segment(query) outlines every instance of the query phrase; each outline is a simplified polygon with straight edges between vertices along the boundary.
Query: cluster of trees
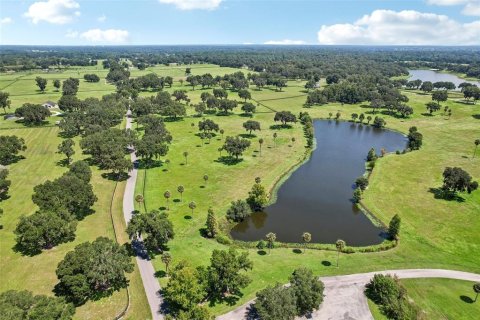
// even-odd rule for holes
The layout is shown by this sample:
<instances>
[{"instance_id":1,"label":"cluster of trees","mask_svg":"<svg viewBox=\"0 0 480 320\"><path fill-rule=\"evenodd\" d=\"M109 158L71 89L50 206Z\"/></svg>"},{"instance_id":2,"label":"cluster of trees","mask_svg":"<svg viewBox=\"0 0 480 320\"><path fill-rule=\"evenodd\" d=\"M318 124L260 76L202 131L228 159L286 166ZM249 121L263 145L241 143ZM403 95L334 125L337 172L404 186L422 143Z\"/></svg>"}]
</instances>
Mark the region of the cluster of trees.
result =
<instances>
[{"instance_id":1,"label":"cluster of trees","mask_svg":"<svg viewBox=\"0 0 480 320\"><path fill-rule=\"evenodd\" d=\"M289 279L291 285L287 287L278 283L274 286L270 286L258 292L256 301L254 307L261 320L292 320L296 317L305 316L311 314L314 310L318 310L323 300L324 285L313 273L310 269L304 268L295 269Z\"/></svg>"},{"instance_id":2,"label":"cluster of trees","mask_svg":"<svg viewBox=\"0 0 480 320\"><path fill-rule=\"evenodd\" d=\"M480 90L477 86L470 83L462 83L458 86L460 87L466 101L469 102L471 98L474 105L475 103L476 105L476 101L480 99Z\"/></svg>"},{"instance_id":3,"label":"cluster of trees","mask_svg":"<svg viewBox=\"0 0 480 320\"><path fill-rule=\"evenodd\" d=\"M396 320L411 319L418 319L420 311L410 300L407 295L407 290L402 285L397 277L389 275L375 274L371 281L366 286L365 295L379 306L381 311L387 318Z\"/></svg>"},{"instance_id":4,"label":"cluster of trees","mask_svg":"<svg viewBox=\"0 0 480 320\"><path fill-rule=\"evenodd\" d=\"M35 187L32 199L35 204L39 207L40 210L29 216L22 216L15 230L17 247L22 252L30 255L39 253L44 249L49 249L61 243L72 241L75 237L77 221L83 219L84 216L91 213L91 208L97 199L90 183L91 175L91 171L87 163L83 161L79 161L72 164L69 170L62 176L52 181L48 181Z\"/></svg>"},{"instance_id":5,"label":"cluster of trees","mask_svg":"<svg viewBox=\"0 0 480 320\"><path fill-rule=\"evenodd\" d=\"M309 114L306 112L300 112L299 117L300 122L304 127L304 135L307 141L306 147L308 148L312 148L313 147L314 139L314 134L313 121Z\"/></svg>"},{"instance_id":6,"label":"cluster of trees","mask_svg":"<svg viewBox=\"0 0 480 320\"><path fill-rule=\"evenodd\" d=\"M50 111L45 107L39 104L34 104L26 103L21 106L15 110L15 116L18 117L23 118L23 122L27 125L37 125L42 124L45 119L51 115Z\"/></svg>"},{"instance_id":7,"label":"cluster of trees","mask_svg":"<svg viewBox=\"0 0 480 320\"><path fill-rule=\"evenodd\" d=\"M85 74L84 76L84 80L88 82L91 82L95 83L100 81L100 77L98 75L94 74Z\"/></svg>"},{"instance_id":8,"label":"cluster of trees","mask_svg":"<svg viewBox=\"0 0 480 320\"><path fill-rule=\"evenodd\" d=\"M165 249L165 247L169 240L173 239L174 237L173 225L169 219L167 214L156 211L151 211L151 212L134 215L127 227L127 232L130 238L136 241L141 237L147 249L151 252L158 252Z\"/></svg>"},{"instance_id":9,"label":"cluster of trees","mask_svg":"<svg viewBox=\"0 0 480 320\"><path fill-rule=\"evenodd\" d=\"M169 313L176 319L211 319L212 317L207 310L202 304L208 301L213 303L217 301L223 301L226 296L237 296L241 294L241 289L245 288L252 280L244 273L252 268L253 264L248 258L248 253L238 253L235 249L231 248L228 250L213 250L209 266L193 268L188 262L184 261L179 262L169 273L170 277L168 284L164 289L164 297L169 309Z\"/></svg>"},{"instance_id":10,"label":"cluster of trees","mask_svg":"<svg viewBox=\"0 0 480 320\"><path fill-rule=\"evenodd\" d=\"M268 202L268 196L266 191L264 187L261 183L261 179L257 177L254 184L249 192L246 200L240 200L232 201L230 206L226 213L226 216L229 221L240 222L244 220L250 216L252 212L259 212L264 209Z\"/></svg>"},{"instance_id":11,"label":"cluster of trees","mask_svg":"<svg viewBox=\"0 0 480 320\"><path fill-rule=\"evenodd\" d=\"M19 152L25 151L27 147L26 147L24 139L13 135L11 136L5 136L1 135L0 138L0 164L5 166L9 164L13 163L19 160L23 156L19 156Z\"/></svg>"},{"instance_id":12,"label":"cluster of trees","mask_svg":"<svg viewBox=\"0 0 480 320\"><path fill-rule=\"evenodd\" d=\"M413 80L409 81L405 80L404 81L400 80L400 83L404 85L408 89L420 89L420 90L425 92L426 93L433 91L435 89L440 90L438 89L451 90L455 90L456 88L455 84L453 82L445 81L440 81L432 83L431 81L425 81L423 82L419 79L415 79L417 80Z\"/></svg>"},{"instance_id":13,"label":"cluster of trees","mask_svg":"<svg viewBox=\"0 0 480 320\"><path fill-rule=\"evenodd\" d=\"M131 273L134 269L134 265L125 248L112 240L104 237L100 237L92 242L86 242L76 246L74 250L67 253L63 260L59 263L56 272L59 282L56 287L57 293L76 305L81 305L90 299L96 299L99 297L110 295L115 291L126 287L128 283L125 273Z\"/></svg>"},{"instance_id":14,"label":"cluster of trees","mask_svg":"<svg viewBox=\"0 0 480 320\"><path fill-rule=\"evenodd\" d=\"M64 298L51 297L44 295L35 295L31 292L26 290L20 291L11 290L0 293L0 309L2 313L1 317L4 319L17 320L41 320L45 319L56 320L68 320L72 319L75 313L75 308L71 303L67 303Z\"/></svg>"},{"instance_id":15,"label":"cluster of trees","mask_svg":"<svg viewBox=\"0 0 480 320\"><path fill-rule=\"evenodd\" d=\"M275 113L274 120L275 122L279 121L281 122L283 127L288 127L289 123L296 123L297 119L296 116L289 111L280 111Z\"/></svg>"}]
</instances>

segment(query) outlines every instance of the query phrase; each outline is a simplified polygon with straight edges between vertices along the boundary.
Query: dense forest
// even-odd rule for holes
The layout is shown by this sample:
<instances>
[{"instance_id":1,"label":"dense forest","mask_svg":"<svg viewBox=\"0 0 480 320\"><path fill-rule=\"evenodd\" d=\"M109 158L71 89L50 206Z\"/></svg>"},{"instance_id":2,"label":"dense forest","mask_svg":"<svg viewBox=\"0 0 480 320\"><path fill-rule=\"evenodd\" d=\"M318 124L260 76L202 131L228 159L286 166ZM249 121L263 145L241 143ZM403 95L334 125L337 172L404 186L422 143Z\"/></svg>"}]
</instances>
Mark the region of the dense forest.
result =
<instances>
[{"instance_id":1,"label":"dense forest","mask_svg":"<svg viewBox=\"0 0 480 320\"><path fill-rule=\"evenodd\" d=\"M96 47L40 47L18 46L1 46L0 71L57 68L69 66L85 66L97 64L97 60L119 61L121 57L127 59L140 69L157 64L171 64L210 63L228 67L241 67L256 71L265 71L291 79L295 78L308 79L315 75L324 76L334 73L343 78L347 75L367 73L371 75L392 77L407 74L407 68L425 67L448 70L463 73L470 77L480 77L480 56L476 47L381 47L345 46L296 46L290 47L268 46L126 46ZM105 67L109 67L108 62Z\"/></svg>"}]
</instances>

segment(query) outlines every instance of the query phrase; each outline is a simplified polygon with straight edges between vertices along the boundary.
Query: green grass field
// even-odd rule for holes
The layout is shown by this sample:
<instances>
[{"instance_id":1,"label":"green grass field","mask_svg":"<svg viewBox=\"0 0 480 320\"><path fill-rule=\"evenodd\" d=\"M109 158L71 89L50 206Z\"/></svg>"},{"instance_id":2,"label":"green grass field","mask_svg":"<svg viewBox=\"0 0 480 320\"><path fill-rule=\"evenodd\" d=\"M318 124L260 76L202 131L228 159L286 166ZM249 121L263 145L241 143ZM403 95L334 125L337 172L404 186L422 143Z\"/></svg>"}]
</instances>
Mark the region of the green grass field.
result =
<instances>
[{"instance_id":1,"label":"green grass field","mask_svg":"<svg viewBox=\"0 0 480 320\"><path fill-rule=\"evenodd\" d=\"M450 120L439 112L433 117L423 115L429 96L409 91L410 104L416 112L410 119L398 119L386 115L387 127L406 133L411 125L416 125L424 136L424 146L421 150L404 155L390 155L378 160L363 202L385 224L397 212L402 218L401 244L395 249L385 252L341 255L339 268L325 266L322 261L335 261L336 253L328 251L309 250L304 254L297 254L291 249L276 249L266 256L257 255L256 250L248 250L255 267L249 274L253 280L237 303L242 303L252 298L258 290L275 282L286 282L293 269L300 266L312 268L317 275L345 274L396 268L445 268L479 272L480 240L479 229L480 191L464 196L465 202L459 202L436 199L429 189L441 186L441 173L446 166L459 166L470 172L476 180L480 180L480 155L472 160L473 140L480 137L480 106L466 105L457 101L459 94L452 94L448 103L454 112ZM147 169L145 182L140 171L136 193L141 194L145 189L145 203L148 210L158 209L166 205L163 193L169 189L173 199L178 199L177 185L186 187L182 202L170 201L170 217L174 224L176 236L169 246L175 262L185 259L194 265L207 265L212 249L228 247L202 237L199 230L204 226L208 207L212 206L221 221L231 200L245 198L256 176L260 176L265 186L272 190L278 178L301 160L304 153L304 140L301 125L296 123L292 129L279 130L275 147L272 136L273 110L307 111L315 118L327 118L329 113L341 112L341 119L348 120L351 113L369 113L370 109L357 105L332 104L303 109L306 94L303 90L303 82L290 81L289 86L281 92L266 88L261 91L250 89L254 100L262 104L253 118L261 123L263 131L257 132L241 163L230 166L217 161L222 140L219 135L206 144L196 135L198 118L194 118L192 107L187 107L189 116L180 121L166 123L174 138L167 157L170 161L169 166ZM56 165L61 156L54 153L60 140L56 127L24 129L22 124L0 119L0 134L16 134L26 138L28 147L25 159L11 166L12 198L0 204L4 209L0 266L7 281L0 284L0 291L12 288L28 288L37 293L49 293L56 282L54 271L57 263L75 244L103 235L113 236L108 210L114 185L96 171L93 183L99 200L95 206L96 213L80 222L75 242L65 244L35 257L25 257L13 252L13 230L21 214L32 214L35 209L31 200L33 186L60 175L65 169ZM58 99L61 93L53 92L51 81L45 94L36 92L35 74L0 75L0 87L11 93L12 111L24 102L41 102ZM125 294L121 292L109 298L91 303L77 310L77 318L108 318L123 307ZM240 109L230 116L209 116L225 130L225 136L245 133L241 124L248 119L240 115ZM132 308L132 319L144 319L146 306L138 276L133 273L131 290L136 290ZM81 79L79 97L99 96L113 91L113 87L105 84L103 79L98 84L87 84ZM150 70L132 71L132 77L153 71L162 76L182 77L185 66L177 67L158 66ZM59 79L75 76L83 79L83 74L94 72L103 78L107 74L97 66L64 71ZM192 66L193 74L213 73L213 75L229 73L237 70L208 65ZM189 90L188 94L194 104L198 101L202 90L194 91L176 82L171 90L182 88ZM219 314L235 307L222 304L212 306L212 312ZM164 270L164 266L158 257L153 261L156 270ZM187 208L190 201L197 202L197 209L193 213ZM265 140L260 157L258 140L261 136ZM182 155L184 151L189 151L188 165ZM115 224L122 227L122 220L116 216ZM206 185L202 178L205 173L210 177ZM160 278L161 285L166 283L166 278ZM291 137L296 137L296 143L291 143ZM229 98L238 96L231 91ZM121 207L121 202L118 198L115 203ZM54 123L56 117L51 117L50 123ZM120 217L122 210L115 210ZM57 74L48 77L56 79Z\"/></svg>"},{"instance_id":2,"label":"green grass field","mask_svg":"<svg viewBox=\"0 0 480 320\"><path fill-rule=\"evenodd\" d=\"M480 303L474 301L475 295L472 289L473 283L468 281L464 281L449 279L431 279L405 279L401 280L402 284L406 287L409 298L425 313L426 319L451 320L463 320L476 319L480 311ZM384 315L380 313L378 306L369 300L369 306L375 320L384 320L388 319Z\"/></svg>"}]
</instances>

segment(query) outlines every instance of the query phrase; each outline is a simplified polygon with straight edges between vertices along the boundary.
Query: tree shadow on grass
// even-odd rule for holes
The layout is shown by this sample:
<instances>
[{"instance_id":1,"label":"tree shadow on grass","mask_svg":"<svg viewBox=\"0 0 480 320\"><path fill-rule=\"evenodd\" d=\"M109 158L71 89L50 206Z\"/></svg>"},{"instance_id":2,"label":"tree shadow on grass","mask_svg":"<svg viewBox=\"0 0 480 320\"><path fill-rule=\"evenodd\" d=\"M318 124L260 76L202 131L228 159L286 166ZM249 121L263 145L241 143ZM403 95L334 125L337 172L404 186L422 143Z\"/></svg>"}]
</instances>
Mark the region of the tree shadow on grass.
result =
<instances>
[{"instance_id":1,"label":"tree shadow on grass","mask_svg":"<svg viewBox=\"0 0 480 320\"><path fill-rule=\"evenodd\" d=\"M463 302L470 304L474 303L474 300L471 298L467 296L463 295L461 295L460 298Z\"/></svg>"},{"instance_id":2,"label":"tree shadow on grass","mask_svg":"<svg viewBox=\"0 0 480 320\"><path fill-rule=\"evenodd\" d=\"M267 254L265 250L259 250L258 249L257 254L261 256L265 256Z\"/></svg>"},{"instance_id":3,"label":"tree shadow on grass","mask_svg":"<svg viewBox=\"0 0 480 320\"><path fill-rule=\"evenodd\" d=\"M292 127L291 125L287 124L275 124L277 125L272 125L271 124L270 129L274 130L291 129Z\"/></svg>"},{"instance_id":4,"label":"tree shadow on grass","mask_svg":"<svg viewBox=\"0 0 480 320\"><path fill-rule=\"evenodd\" d=\"M111 172L109 173L102 173L101 176L106 179L119 182L121 181L125 181L130 177L128 173L124 172L118 173Z\"/></svg>"},{"instance_id":5,"label":"tree shadow on grass","mask_svg":"<svg viewBox=\"0 0 480 320\"><path fill-rule=\"evenodd\" d=\"M321 263L323 266L328 267L332 265L333 264L329 261L325 260L324 259Z\"/></svg>"},{"instance_id":6,"label":"tree shadow on grass","mask_svg":"<svg viewBox=\"0 0 480 320\"><path fill-rule=\"evenodd\" d=\"M186 220L191 220L192 218L192 216L190 215L185 215L184 218Z\"/></svg>"},{"instance_id":7,"label":"tree shadow on grass","mask_svg":"<svg viewBox=\"0 0 480 320\"><path fill-rule=\"evenodd\" d=\"M456 192L452 192L444 190L441 188L431 188L430 187L429 192L433 194L435 199L440 199L450 201L465 202L465 199L457 194Z\"/></svg>"},{"instance_id":8,"label":"tree shadow on grass","mask_svg":"<svg viewBox=\"0 0 480 320\"><path fill-rule=\"evenodd\" d=\"M57 166L66 167L70 164L69 163L68 159L63 159L56 162L56 164Z\"/></svg>"},{"instance_id":9,"label":"tree shadow on grass","mask_svg":"<svg viewBox=\"0 0 480 320\"><path fill-rule=\"evenodd\" d=\"M177 203L181 202L181 200L177 198L173 199L174 204L175 203Z\"/></svg>"},{"instance_id":10,"label":"tree shadow on grass","mask_svg":"<svg viewBox=\"0 0 480 320\"><path fill-rule=\"evenodd\" d=\"M302 250L297 248L293 249L292 248L292 252L296 254L301 254L302 252Z\"/></svg>"},{"instance_id":11,"label":"tree shadow on grass","mask_svg":"<svg viewBox=\"0 0 480 320\"><path fill-rule=\"evenodd\" d=\"M163 278L167 276L166 272L163 270L159 270L155 272L154 275L157 278Z\"/></svg>"},{"instance_id":12,"label":"tree shadow on grass","mask_svg":"<svg viewBox=\"0 0 480 320\"><path fill-rule=\"evenodd\" d=\"M42 251L42 250L37 249L33 249L25 247L17 243L12 247L13 252L19 253L23 256L33 257L43 252Z\"/></svg>"},{"instance_id":13,"label":"tree shadow on grass","mask_svg":"<svg viewBox=\"0 0 480 320\"><path fill-rule=\"evenodd\" d=\"M209 302L209 306L212 307L216 305L218 303L222 304L224 303L228 305L228 306L232 306L236 304L237 302L243 295L241 292L237 292L237 295L219 296L212 297L210 301Z\"/></svg>"},{"instance_id":14,"label":"tree shadow on grass","mask_svg":"<svg viewBox=\"0 0 480 320\"><path fill-rule=\"evenodd\" d=\"M242 158L238 158L238 159L234 157L228 156L222 156L215 160L214 160L215 162L222 163L226 165L235 165L243 161L243 159Z\"/></svg>"},{"instance_id":15,"label":"tree shadow on grass","mask_svg":"<svg viewBox=\"0 0 480 320\"><path fill-rule=\"evenodd\" d=\"M480 120L480 114L474 114L471 116L475 119Z\"/></svg>"},{"instance_id":16,"label":"tree shadow on grass","mask_svg":"<svg viewBox=\"0 0 480 320\"><path fill-rule=\"evenodd\" d=\"M250 139L250 138L254 138L257 136L254 134L239 134L240 137Z\"/></svg>"},{"instance_id":17,"label":"tree shadow on grass","mask_svg":"<svg viewBox=\"0 0 480 320\"><path fill-rule=\"evenodd\" d=\"M160 160L139 160L138 163L138 169L145 169L161 167L164 165L164 162Z\"/></svg>"}]
</instances>

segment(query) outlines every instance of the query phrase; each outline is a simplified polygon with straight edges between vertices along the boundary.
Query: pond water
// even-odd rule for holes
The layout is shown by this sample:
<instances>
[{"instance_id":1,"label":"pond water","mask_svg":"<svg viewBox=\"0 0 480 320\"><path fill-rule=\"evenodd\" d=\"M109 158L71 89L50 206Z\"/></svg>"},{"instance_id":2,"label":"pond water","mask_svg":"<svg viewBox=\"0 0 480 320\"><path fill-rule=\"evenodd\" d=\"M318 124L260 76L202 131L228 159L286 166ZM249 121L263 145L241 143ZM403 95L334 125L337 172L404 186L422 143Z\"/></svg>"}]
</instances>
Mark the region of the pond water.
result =
<instances>
[{"instance_id":1,"label":"pond water","mask_svg":"<svg viewBox=\"0 0 480 320\"><path fill-rule=\"evenodd\" d=\"M409 80L414 80L419 79L423 81L431 81L432 83L442 81L448 81L454 83L457 88L459 84L465 82L475 84L480 87L480 82L476 81L472 81L463 79L455 75L444 73L437 72L432 70L409 70L409 74L410 76ZM459 90L458 88L455 90Z\"/></svg>"},{"instance_id":2,"label":"pond water","mask_svg":"<svg viewBox=\"0 0 480 320\"><path fill-rule=\"evenodd\" d=\"M406 139L402 134L384 129L376 129L370 126L330 120L314 120L314 126L317 145L309 160L298 168L279 188L276 202L266 208L264 212L256 213L233 228L231 234L234 239L249 241L263 240L268 232L276 233L278 242L301 242L302 232L311 232L312 242L323 243L333 243L338 239L343 239L350 245L362 246L382 243L381 231L351 202L354 180L365 172L366 155L373 146L378 153L383 147L389 152L405 149Z\"/></svg>"}]
</instances>

